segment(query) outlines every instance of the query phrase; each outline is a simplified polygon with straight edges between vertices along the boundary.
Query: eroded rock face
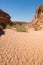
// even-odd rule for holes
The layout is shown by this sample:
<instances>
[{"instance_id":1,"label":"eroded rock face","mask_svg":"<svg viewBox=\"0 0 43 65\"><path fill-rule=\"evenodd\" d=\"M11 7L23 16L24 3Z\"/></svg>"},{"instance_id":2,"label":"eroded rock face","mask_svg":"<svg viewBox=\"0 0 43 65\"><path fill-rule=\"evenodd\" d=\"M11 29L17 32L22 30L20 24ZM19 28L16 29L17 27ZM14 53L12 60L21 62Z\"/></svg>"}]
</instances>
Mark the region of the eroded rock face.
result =
<instances>
[{"instance_id":1,"label":"eroded rock face","mask_svg":"<svg viewBox=\"0 0 43 65\"><path fill-rule=\"evenodd\" d=\"M42 28L43 26L43 4L41 4L36 10L36 14L32 22L33 22L32 25L37 24L41 26Z\"/></svg>"},{"instance_id":2,"label":"eroded rock face","mask_svg":"<svg viewBox=\"0 0 43 65\"><path fill-rule=\"evenodd\" d=\"M9 14L8 14L2 10L0 8L0 24L3 23L10 23L11 20L9 19L11 18Z\"/></svg>"},{"instance_id":3,"label":"eroded rock face","mask_svg":"<svg viewBox=\"0 0 43 65\"><path fill-rule=\"evenodd\" d=\"M36 18L38 18L43 15L43 4L39 6L36 10Z\"/></svg>"}]
</instances>

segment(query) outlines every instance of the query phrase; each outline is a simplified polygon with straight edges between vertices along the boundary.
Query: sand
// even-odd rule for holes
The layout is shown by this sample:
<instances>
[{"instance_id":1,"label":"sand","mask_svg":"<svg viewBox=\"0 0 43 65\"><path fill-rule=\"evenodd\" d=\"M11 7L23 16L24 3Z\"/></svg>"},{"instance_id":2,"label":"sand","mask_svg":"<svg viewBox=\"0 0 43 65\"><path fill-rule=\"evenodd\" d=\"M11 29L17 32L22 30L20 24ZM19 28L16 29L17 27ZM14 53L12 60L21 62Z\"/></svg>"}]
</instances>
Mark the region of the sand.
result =
<instances>
[{"instance_id":1,"label":"sand","mask_svg":"<svg viewBox=\"0 0 43 65\"><path fill-rule=\"evenodd\" d=\"M5 35L2 35L0 38L0 65L43 65L43 31L38 31L24 32L17 32L14 30L10 29L6 29L5 31Z\"/></svg>"}]
</instances>

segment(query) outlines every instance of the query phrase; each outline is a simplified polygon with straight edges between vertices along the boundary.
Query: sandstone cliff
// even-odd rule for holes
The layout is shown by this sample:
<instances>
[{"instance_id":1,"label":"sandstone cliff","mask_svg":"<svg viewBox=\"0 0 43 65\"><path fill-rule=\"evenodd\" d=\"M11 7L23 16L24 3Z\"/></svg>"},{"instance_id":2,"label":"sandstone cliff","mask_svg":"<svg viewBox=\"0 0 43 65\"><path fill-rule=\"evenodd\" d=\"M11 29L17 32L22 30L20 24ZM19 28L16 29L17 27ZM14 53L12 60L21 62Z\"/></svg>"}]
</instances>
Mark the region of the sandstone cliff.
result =
<instances>
[{"instance_id":1,"label":"sandstone cliff","mask_svg":"<svg viewBox=\"0 0 43 65\"><path fill-rule=\"evenodd\" d=\"M43 27L43 4L39 5L40 6L36 9L36 13L34 19L33 19L31 24L34 25L36 24L40 26L41 27Z\"/></svg>"}]
</instances>

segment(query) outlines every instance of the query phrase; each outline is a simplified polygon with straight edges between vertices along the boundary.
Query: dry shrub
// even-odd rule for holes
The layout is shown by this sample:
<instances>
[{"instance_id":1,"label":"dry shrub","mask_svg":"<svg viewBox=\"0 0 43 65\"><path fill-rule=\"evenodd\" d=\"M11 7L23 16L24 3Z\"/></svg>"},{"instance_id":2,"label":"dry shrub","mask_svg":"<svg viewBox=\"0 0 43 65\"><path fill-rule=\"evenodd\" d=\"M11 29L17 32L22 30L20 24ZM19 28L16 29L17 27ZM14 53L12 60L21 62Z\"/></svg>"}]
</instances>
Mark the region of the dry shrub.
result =
<instances>
[{"instance_id":1,"label":"dry shrub","mask_svg":"<svg viewBox=\"0 0 43 65\"><path fill-rule=\"evenodd\" d=\"M0 25L0 31L4 30L3 29L3 26Z\"/></svg>"},{"instance_id":2,"label":"dry shrub","mask_svg":"<svg viewBox=\"0 0 43 65\"><path fill-rule=\"evenodd\" d=\"M40 30L40 26L36 24L37 25L33 25L34 30L36 31Z\"/></svg>"},{"instance_id":3,"label":"dry shrub","mask_svg":"<svg viewBox=\"0 0 43 65\"><path fill-rule=\"evenodd\" d=\"M24 25L16 25L14 26L18 32L26 32L26 29Z\"/></svg>"},{"instance_id":4,"label":"dry shrub","mask_svg":"<svg viewBox=\"0 0 43 65\"><path fill-rule=\"evenodd\" d=\"M7 24L6 29L11 29L11 27L12 26L8 25Z\"/></svg>"}]
</instances>

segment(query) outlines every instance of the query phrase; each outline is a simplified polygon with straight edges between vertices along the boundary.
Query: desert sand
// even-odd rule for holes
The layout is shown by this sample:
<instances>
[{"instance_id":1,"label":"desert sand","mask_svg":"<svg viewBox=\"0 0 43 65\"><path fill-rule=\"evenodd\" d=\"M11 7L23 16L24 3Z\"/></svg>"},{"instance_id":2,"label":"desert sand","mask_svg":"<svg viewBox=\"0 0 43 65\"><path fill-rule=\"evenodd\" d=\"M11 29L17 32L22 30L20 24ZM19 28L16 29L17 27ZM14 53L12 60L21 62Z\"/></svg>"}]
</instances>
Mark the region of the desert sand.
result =
<instances>
[{"instance_id":1,"label":"desert sand","mask_svg":"<svg viewBox=\"0 0 43 65\"><path fill-rule=\"evenodd\" d=\"M0 65L43 65L43 31L37 31L23 32L17 32L11 29L6 29L5 31L5 35L2 35L0 38Z\"/></svg>"}]
</instances>

